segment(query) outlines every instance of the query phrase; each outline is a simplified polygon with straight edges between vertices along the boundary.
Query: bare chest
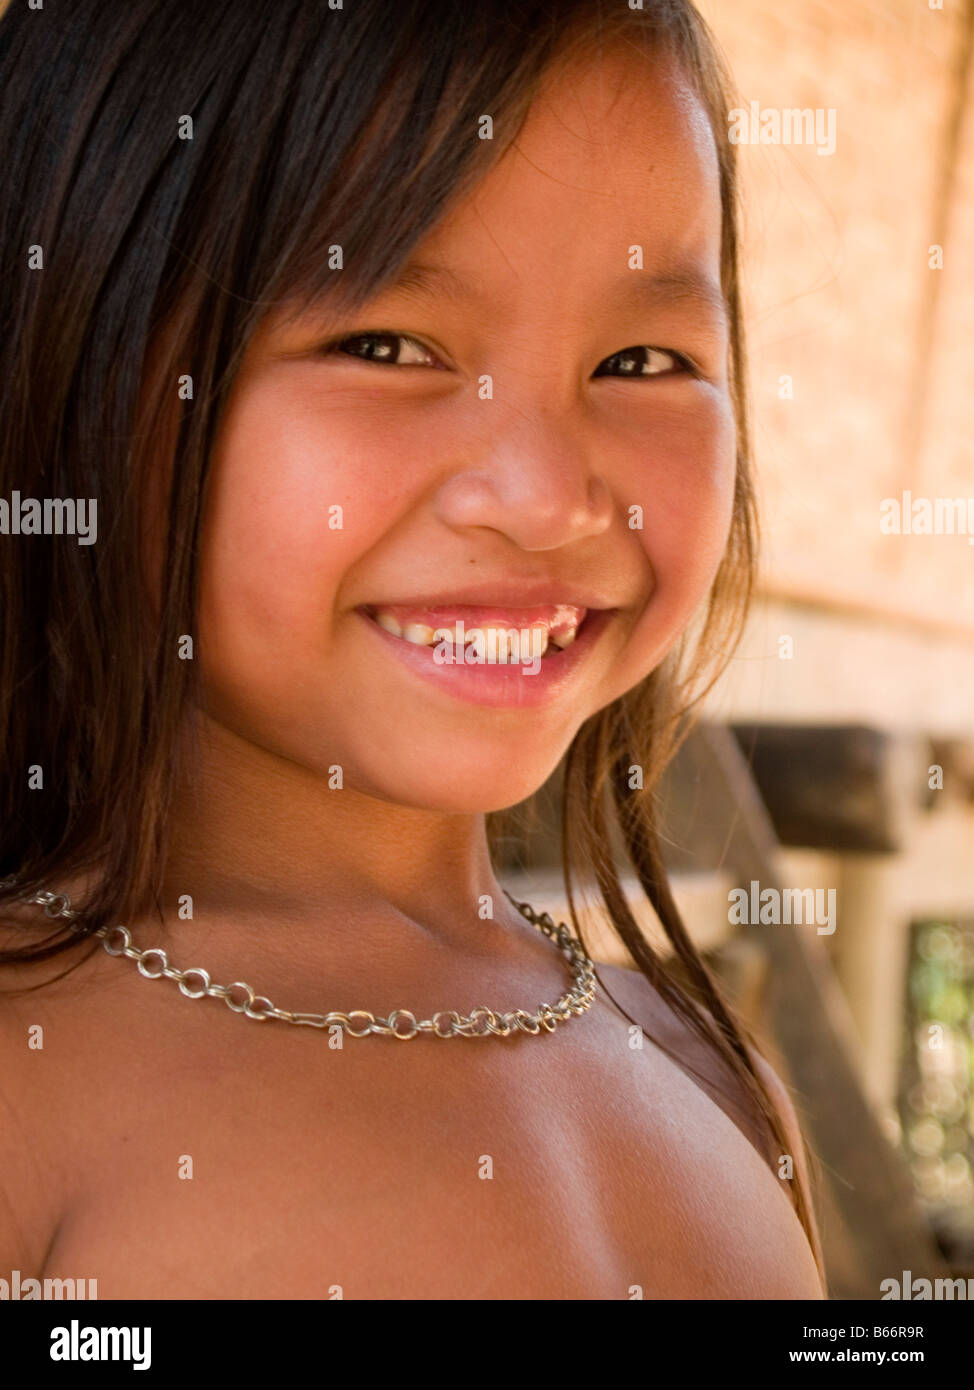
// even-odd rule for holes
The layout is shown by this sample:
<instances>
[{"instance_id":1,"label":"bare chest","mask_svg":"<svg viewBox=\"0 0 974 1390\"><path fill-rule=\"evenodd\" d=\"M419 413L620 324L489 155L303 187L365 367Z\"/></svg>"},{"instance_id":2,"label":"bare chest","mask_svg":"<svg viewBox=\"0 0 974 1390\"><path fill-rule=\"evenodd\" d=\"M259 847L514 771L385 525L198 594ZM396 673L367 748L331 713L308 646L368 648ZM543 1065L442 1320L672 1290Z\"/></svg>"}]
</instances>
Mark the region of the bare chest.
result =
<instances>
[{"instance_id":1,"label":"bare chest","mask_svg":"<svg viewBox=\"0 0 974 1390\"><path fill-rule=\"evenodd\" d=\"M135 1050L66 1094L52 1152L75 1156L77 1184L43 1269L49 1276L96 1279L100 1298L608 1299L702 1297L817 1297L814 1264L799 1223L770 1170L728 1117L651 1043L635 1050L619 1017L603 1009L549 1037L508 1040L347 1040L340 1051L312 1032L260 1024L248 1031L230 1017L221 1031L201 1026L158 1048Z\"/></svg>"}]
</instances>

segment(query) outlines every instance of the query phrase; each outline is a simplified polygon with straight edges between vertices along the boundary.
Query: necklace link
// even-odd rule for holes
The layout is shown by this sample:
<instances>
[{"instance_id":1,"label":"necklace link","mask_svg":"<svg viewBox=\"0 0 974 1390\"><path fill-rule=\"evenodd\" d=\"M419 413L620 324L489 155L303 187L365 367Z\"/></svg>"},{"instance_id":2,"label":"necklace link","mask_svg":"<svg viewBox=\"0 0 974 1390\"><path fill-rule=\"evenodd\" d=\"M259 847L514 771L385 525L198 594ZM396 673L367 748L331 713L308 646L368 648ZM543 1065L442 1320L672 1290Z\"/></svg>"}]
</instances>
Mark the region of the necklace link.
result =
<instances>
[{"instance_id":1,"label":"necklace link","mask_svg":"<svg viewBox=\"0 0 974 1390\"><path fill-rule=\"evenodd\" d=\"M586 1012L595 1000L597 982L593 963L579 940L573 937L565 923L556 924L547 912L537 913L528 902L519 902L505 889L505 895L517 910L554 943L567 960L573 980L572 989L561 995L555 1006L542 1002L534 1014L522 1008L500 1014L483 1006L475 1007L467 1017L454 1010L436 1012L430 1020L418 1020L410 1010L397 1008L385 1019L363 1010L322 1014L293 1012L276 1007L267 997L257 995L251 986L239 980L228 985L215 984L206 970L195 966L182 971L170 964L164 948L140 949L133 944L131 932L123 925L97 929L92 935L100 939L106 954L133 959L144 979L174 979L185 998L200 999L207 996L220 999L233 1011L261 1022L273 1018L297 1026L331 1029L337 1027L355 1039L373 1034L410 1040L424 1033L438 1038L508 1036L520 1032L533 1036L556 1031L557 1025ZM42 907L47 918L68 920L71 930L80 932L79 915L67 894L44 891L20 900ZM12 886L14 879L7 879L1 886Z\"/></svg>"}]
</instances>

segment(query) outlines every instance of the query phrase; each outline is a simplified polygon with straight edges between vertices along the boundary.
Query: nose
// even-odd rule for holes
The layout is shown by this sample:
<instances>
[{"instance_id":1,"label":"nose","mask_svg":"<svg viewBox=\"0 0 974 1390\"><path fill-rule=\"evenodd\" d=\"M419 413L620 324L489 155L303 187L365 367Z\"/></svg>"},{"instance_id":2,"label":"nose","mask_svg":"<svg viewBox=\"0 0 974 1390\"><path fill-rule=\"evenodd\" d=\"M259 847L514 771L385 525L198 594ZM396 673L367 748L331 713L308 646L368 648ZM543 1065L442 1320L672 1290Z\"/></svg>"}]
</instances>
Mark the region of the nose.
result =
<instances>
[{"instance_id":1,"label":"nose","mask_svg":"<svg viewBox=\"0 0 974 1390\"><path fill-rule=\"evenodd\" d=\"M593 464L590 449L580 440L578 428L568 412L536 411L529 416L513 412L498 422L488 444L473 445L475 457L445 480L436 495L436 511L442 522L457 530L481 527L500 532L525 551L541 551L558 548L604 533L612 524L615 507L609 486Z\"/></svg>"}]
</instances>

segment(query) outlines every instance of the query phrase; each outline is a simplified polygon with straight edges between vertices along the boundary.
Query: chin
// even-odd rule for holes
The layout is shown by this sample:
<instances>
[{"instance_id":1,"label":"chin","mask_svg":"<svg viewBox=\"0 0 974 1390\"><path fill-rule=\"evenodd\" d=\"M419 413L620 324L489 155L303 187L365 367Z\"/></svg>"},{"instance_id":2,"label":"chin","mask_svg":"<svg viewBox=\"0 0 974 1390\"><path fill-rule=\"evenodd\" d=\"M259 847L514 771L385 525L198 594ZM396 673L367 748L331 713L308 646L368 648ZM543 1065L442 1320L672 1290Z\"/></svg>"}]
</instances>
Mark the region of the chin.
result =
<instances>
[{"instance_id":1,"label":"chin","mask_svg":"<svg viewBox=\"0 0 974 1390\"><path fill-rule=\"evenodd\" d=\"M344 784L388 802L443 814L474 815L504 810L521 802L538 790L553 772L564 750L560 747L543 757L535 747L530 756L520 759L508 749L468 750L454 744L441 757L416 761L401 760L396 767L362 768L359 777L349 768Z\"/></svg>"}]
</instances>

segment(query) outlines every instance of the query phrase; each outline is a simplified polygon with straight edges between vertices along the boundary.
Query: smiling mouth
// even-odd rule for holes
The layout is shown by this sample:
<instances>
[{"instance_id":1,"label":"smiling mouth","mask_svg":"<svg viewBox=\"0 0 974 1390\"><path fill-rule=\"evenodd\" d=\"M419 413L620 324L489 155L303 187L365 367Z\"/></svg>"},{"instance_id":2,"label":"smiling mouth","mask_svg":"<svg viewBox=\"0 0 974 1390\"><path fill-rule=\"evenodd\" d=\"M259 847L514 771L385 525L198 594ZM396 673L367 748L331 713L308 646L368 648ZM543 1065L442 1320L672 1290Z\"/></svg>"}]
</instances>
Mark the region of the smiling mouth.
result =
<instances>
[{"instance_id":1,"label":"smiling mouth","mask_svg":"<svg viewBox=\"0 0 974 1390\"><path fill-rule=\"evenodd\" d=\"M366 605L360 611L393 637L415 646L436 648L458 664L485 660L502 665L534 660L555 661L573 644L586 625L591 610L568 604L538 606L520 609L507 606L503 608L463 604L421 609L398 605Z\"/></svg>"}]
</instances>

